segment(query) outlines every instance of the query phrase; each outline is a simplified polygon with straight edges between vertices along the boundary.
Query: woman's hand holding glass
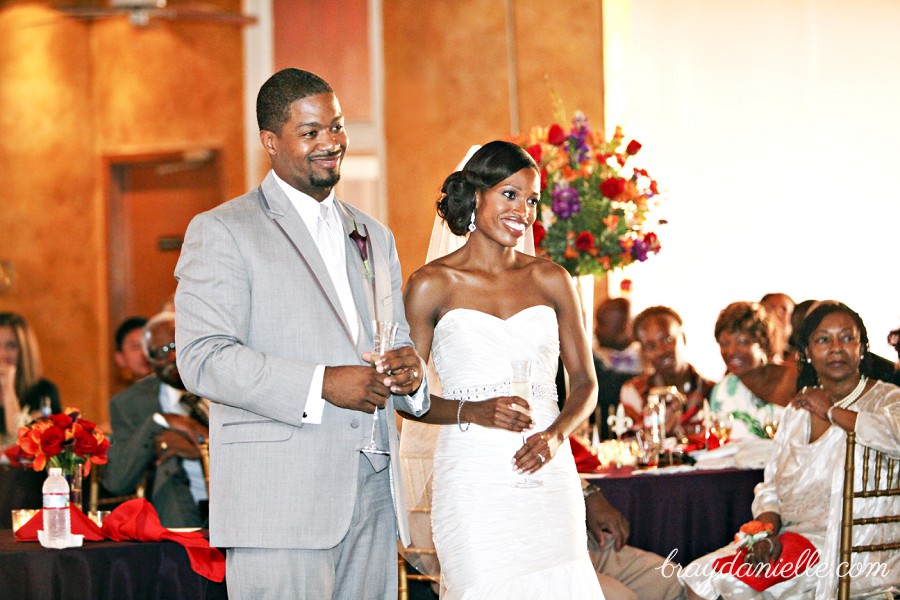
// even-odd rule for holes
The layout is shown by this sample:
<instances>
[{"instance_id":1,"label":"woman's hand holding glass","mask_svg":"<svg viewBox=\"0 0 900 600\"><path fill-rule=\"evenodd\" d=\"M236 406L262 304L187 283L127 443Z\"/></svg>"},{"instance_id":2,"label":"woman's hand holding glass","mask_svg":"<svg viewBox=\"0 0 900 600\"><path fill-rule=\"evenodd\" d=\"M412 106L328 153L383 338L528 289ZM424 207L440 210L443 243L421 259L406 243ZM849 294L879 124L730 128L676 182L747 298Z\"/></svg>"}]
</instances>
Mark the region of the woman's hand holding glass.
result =
<instances>
[{"instance_id":1,"label":"woman's hand holding glass","mask_svg":"<svg viewBox=\"0 0 900 600\"><path fill-rule=\"evenodd\" d=\"M385 386L389 387L393 394L402 395L409 395L415 393L421 385L424 379L424 374L421 358L412 346L404 346L397 349L387 351L383 354L367 353L362 354L363 360L373 363L377 372L386 375L382 381Z\"/></svg>"},{"instance_id":2,"label":"woman's hand holding glass","mask_svg":"<svg viewBox=\"0 0 900 600\"><path fill-rule=\"evenodd\" d=\"M523 445L514 456L513 462L518 472L524 474L533 474L541 468L554 457L562 441L560 437L547 430L536 433L526 438Z\"/></svg>"},{"instance_id":3,"label":"woman's hand holding glass","mask_svg":"<svg viewBox=\"0 0 900 600\"><path fill-rule=\"evenodd\" d=\"M517 432L529 430L533 425L530 406L526 400L517 396L502 396L483 401L467 402L462 406L461 421L475 424L484 427L502 429Z\"/></svg>"}]
</instances>

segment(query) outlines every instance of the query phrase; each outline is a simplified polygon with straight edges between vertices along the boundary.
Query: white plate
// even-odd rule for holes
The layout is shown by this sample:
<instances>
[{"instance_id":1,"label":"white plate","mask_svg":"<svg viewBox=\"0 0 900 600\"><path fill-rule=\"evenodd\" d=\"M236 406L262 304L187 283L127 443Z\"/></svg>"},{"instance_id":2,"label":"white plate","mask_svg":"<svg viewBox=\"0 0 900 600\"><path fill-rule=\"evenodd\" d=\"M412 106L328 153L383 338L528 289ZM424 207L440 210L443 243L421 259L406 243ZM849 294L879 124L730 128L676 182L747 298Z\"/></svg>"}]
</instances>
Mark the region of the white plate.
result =
<instances>
[{"instance_id":1,"label":"white plate","mask_svg":"<svg viewBox=\"0 0 900 600\"><path fill-rule=\"evenodd\" d=\"M198 527L189 528L191 527L184 527L182 528L168 528L169 531L176 532L180 532L182 533L199 531L202 529Z\"/></svg>"}]
</instances>

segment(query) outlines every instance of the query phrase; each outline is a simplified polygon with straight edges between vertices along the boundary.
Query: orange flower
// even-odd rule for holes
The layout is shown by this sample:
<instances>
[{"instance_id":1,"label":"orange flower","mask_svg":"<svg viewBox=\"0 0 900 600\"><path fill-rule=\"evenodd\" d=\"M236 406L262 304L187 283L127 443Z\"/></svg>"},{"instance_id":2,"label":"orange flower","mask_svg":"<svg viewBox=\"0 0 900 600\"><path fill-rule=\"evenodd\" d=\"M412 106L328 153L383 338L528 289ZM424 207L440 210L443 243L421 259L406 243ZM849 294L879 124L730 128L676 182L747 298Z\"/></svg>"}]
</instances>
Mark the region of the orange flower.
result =
<instances>
[{"instance_id":1,"label":"orange flower","mask_svg":"<svg viewBox=\"0 0 900 600\"><path fill-rule=\"evenodd\" d=\"M740 532L741 532L747 535L753 535L764 532L770 534L774 532L774 526L770 523L757 520L751 520L740 527Z\"/></svg>"},{"instance_id":2,"label":"orange flower","mask_svg":"<svg viewBox=\"0 0 900 600\"><path fill-rule=\"evenodd\" d=\"M611 214L602 219L603 224L609 229L614 229L617 227L619 220L619 215Z\"/></svg>"},{"instance_id":3,"label":"orange flower","mask_svg":"<svg viewBox=\"0 0 900 600\"><path fill-rule=\"evenodd\" d=\"M579 254L577 250L570 244L567 244L566 249L564 253L564 258L574 259L578 258Z\"/></svg>"}]
</instances>

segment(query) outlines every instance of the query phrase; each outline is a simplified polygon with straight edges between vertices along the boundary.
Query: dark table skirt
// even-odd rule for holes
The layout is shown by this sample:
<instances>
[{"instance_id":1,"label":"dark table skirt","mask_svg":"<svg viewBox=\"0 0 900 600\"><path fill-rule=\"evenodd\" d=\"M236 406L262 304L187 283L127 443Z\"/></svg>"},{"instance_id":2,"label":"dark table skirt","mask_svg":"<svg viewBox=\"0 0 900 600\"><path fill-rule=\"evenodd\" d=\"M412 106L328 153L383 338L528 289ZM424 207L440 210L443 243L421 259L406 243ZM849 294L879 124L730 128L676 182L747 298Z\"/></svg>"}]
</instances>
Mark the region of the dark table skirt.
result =
<instances>
[{"instance_id":1,"label":"dark table skirt","mask_svg":"<svg viewBox=\"0 0 900 600\"><path fill-rule=\"evenodd\" d=\"M191 570L185 548L173 542L85 542L82 547L59 550L45 549L36 542L16 542L11 530L0 530L0 600L191 600L206 599L225 600L227 596L225 585L211 582Z\"/></svg>"},{"instance_id":2,"label":"dark table skirt","mask_svg":"<svg viewBox=\"0 0 900 600\"><path fill-rule=\"evenodd\" d=\"M741 525L752 518L750 507L754 496L754 487L763 480L763 470L726 469L713 471L708 470L652 475L634 475L626 477L585 477L598 486L608 501L627 518L631 526L630 545L656 553L665 557L676 551L671 560L684 565L697 558L730 543Z\"/></svg>"}]
</instances>

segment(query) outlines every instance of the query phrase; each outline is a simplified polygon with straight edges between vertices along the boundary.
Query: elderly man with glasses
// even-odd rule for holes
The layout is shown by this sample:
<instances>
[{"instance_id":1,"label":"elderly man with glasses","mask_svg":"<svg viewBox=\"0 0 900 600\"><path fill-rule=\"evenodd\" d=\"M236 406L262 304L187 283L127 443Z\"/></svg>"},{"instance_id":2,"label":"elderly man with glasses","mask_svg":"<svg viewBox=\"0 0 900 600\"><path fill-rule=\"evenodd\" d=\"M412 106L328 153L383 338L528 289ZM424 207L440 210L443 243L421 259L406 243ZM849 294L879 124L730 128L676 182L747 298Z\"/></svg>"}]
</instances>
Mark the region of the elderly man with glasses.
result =
<instances>
[{"instance_id":1,"label":"elderly man with glasses","mask_svg":"<svg viewBox=\"0 0 900 600\"><path fill-rule=\"evenodd\" d=\"M110 417L113 430L108 463L103 469L102 482L107 491L116 496L133 494L148 473L147 497L156 510L164 527L201 527L206 525L208 497L202 465L200 445L208 435L208 407L206 401L186 392L176 365L175 330L175 317L173 312L163 312L151 318L144 327L142 336L145 352L155 373L113 397L110 403Z\"/></svg>"}]
</instances>

